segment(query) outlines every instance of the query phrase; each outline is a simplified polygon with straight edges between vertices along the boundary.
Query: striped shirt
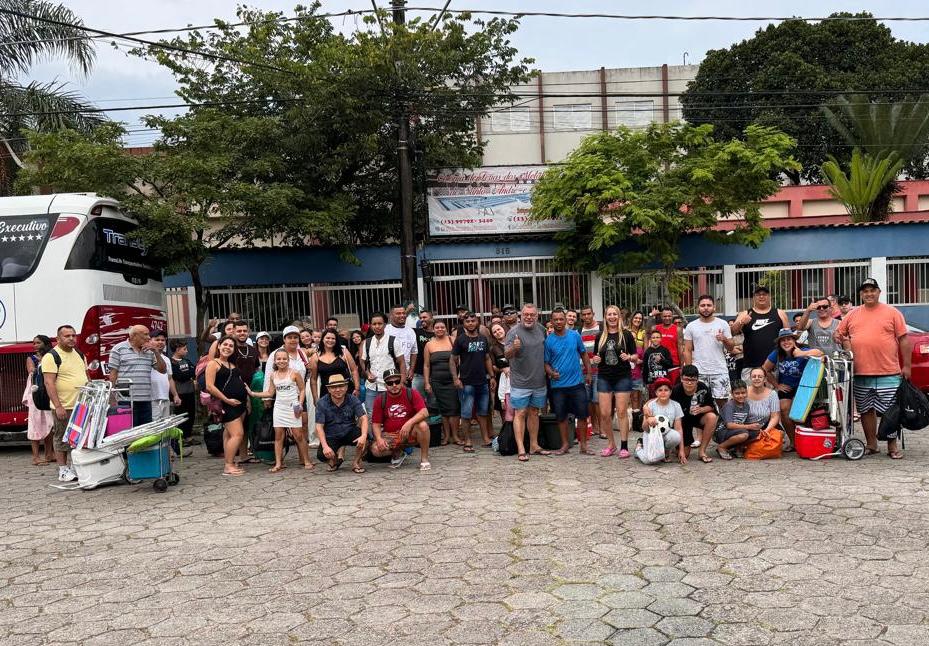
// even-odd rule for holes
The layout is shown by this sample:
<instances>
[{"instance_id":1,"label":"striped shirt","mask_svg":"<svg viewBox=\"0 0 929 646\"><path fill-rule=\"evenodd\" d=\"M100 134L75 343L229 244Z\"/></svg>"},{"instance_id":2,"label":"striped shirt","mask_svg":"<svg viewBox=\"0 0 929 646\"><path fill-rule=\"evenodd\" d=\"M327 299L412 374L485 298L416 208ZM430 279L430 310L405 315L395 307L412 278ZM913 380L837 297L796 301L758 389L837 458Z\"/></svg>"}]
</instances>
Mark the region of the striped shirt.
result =
<instances>
[{"instance_id":1,"label":"striped shirt","mask_svg":"<svg viewBox=\"0 0 929 646\"><path fill-rule=\"evenodd\" d=\"M155 362L154 351L146 349L139 352L132 347L127 339L111 348L109 359L109 368L118 370L118 383L130 383L130 396L135 401L152 401L151 375Z\"/></svg>"}]
</instances>

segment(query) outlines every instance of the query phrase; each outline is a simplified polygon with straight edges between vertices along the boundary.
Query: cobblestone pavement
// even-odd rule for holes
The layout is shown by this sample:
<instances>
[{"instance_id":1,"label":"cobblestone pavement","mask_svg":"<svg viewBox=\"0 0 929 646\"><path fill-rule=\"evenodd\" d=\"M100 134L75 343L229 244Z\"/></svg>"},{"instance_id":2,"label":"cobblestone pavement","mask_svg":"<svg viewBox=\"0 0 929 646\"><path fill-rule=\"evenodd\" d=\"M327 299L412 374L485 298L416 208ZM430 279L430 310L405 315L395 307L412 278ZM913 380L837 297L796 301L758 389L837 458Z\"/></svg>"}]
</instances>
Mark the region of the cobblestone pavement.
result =
<instances>
[{"instance_id":1,"label":"cobblestone pavement","mask_svg":"<svg viewBox=\"0 0 929 646\"><path fill-rule=\"evenodd\" d=\"M630 460L587 456L535 457L525 465L482 449L473 457L447 447L435 450L432 473L421 474L409 463L396 472L376 464L360 477L345 468L336 474L306 473L294 466L276 476L255 464L244 478L220 477L220 463L199 452L180 466L181 484L160 495L149 484L116 486L89 492L62 492L49 487L54 469L31 467L28 451L0 451L0 644L36 644L271 644L556 644L582 642L624 644L898 644L929 644L929 436L913 433L900 463L878 455L859 462L782 460L645 467Z\"/></svg>"}]
</instances>

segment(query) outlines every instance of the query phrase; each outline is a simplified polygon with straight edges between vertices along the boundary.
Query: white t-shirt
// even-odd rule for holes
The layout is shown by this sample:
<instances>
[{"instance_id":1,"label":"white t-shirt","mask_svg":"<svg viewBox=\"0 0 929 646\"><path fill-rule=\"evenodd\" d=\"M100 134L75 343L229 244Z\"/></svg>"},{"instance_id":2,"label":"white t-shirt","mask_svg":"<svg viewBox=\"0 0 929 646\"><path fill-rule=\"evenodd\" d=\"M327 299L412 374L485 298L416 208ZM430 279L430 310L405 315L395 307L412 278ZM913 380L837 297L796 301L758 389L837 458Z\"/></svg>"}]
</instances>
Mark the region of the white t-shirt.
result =
<instances>
[{"instance_id":1,"label":"white t-shirt","mask_svg":"<svg viewBox=\"0 0 929 646\"><path fill-rule=\"evenodd\" d=\"M416 334L413 328L409 327L397 327L391 324L385 325L385 335L395 337L395 351L398 357L402 354L406 363L407 372L411 372L411 355L417 352Z\"/></svg>"},{"instance_id":2,"label":"white t-shirt","mask_svg":"<svg viewBox=\"0 0 929 646\"><path fill-rule=\"evenodd\" d=\"M169 379L172 375L171 361L167 357L163 357L166 368L166 372L163 374L153 369L151 372L151 385L152 401L163 400L170 400L170 394Z\"/></svg>"},{"instance_id":3,"label":"white t-shirt","mask_svg":"<svg viewBox=\"0 0 929 646\"><path fill-rule=\"evenodd\" d=\"M296 372L306 381L307 369L303 359L309 358L305 350L299 347L295 355L289 355L289 367ZM274 370L274 356L277 351L285 348L282 346L270 353L268 363L269 367L266 371L264 377L264 390L269 391L272 382L271 375ZM308 386L308 382L304 385Z\"/></svg>"},{"instance_id":4,"label":"white t-shirt","mask_svg":"<svg viewBox=\"0 0 929 646\"><path fill-rule=\"evenodd\" d=\"M724 345L716 339L717 331L722 331L725 338L731 338L732 336L728 323L721 319L715 317L711 322L705 323L697 318L686 325L683 335L685 341L693 341L693 363L702 375L728 375L728 369Z\"/></svg>"}]
</instances>

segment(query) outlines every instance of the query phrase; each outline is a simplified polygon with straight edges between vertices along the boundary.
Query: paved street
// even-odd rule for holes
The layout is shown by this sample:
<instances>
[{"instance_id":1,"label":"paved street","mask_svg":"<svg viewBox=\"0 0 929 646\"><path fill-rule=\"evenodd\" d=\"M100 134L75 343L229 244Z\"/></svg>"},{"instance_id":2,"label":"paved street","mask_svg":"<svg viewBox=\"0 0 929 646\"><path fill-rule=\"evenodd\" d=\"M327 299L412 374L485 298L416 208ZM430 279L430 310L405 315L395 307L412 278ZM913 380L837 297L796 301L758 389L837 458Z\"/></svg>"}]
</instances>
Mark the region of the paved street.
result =
<instances>
[{"instance_id":1,"label":"paved street","mask_svg":"<svg viewBox=\"0 0 929 646\"><path fill-rule=\"evenodd\" d=\"M647 468L627 459L588 457L533 458L527 465L483 450L470 457L448 447L435 450L432 473L421 474L410 464L395 473L378 464L359 477L346 468L334 475L291 468L276 476L255 465L244 478L220 477L220 461L204 457L202 447L180 467L181 484L160 495L149 484L64 493L49 487L54 469L31 467L27 450L0 450L0 643L18 646L33 644L294 644L557 644L579 642L624 644L898 644L929 644L929 436L913 434L907 439L907 459L897 463L883 457L811 463L792 458L766 463L735 462Z\"/></svg>"}]
</instances>

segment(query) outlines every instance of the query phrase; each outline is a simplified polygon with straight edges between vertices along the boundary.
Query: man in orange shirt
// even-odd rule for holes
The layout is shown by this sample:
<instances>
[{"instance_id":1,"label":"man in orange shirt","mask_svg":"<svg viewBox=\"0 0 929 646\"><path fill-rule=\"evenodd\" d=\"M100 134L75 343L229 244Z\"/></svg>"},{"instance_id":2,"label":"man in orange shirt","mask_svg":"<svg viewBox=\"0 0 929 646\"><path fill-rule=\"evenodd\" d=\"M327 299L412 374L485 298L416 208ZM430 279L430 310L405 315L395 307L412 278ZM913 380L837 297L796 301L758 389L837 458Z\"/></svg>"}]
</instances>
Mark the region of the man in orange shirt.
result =
<instances>
[{"instance_id":1,"label":"man in orange shirt","mask_svg":"<svg viewBox=\"0 0 929 646\"><path fill-rule=\"evenodd\" d=\"M879 301L881 291L875 278L866 278L859 287L861 306L851 311L844 317L835 333L835 340L853 351L855 373L853 391L857 409L860 414L869 454L877 453L877 415L886 412L894 402L895 393L903 378L909 379L911 375L911 342L908 338L906 323L900 310ZM904 456L897 448L897 440L888 440L888 455L893 459L899 459ZM902 372L899 358L901 354L903 359Z\"/></svg>"}]
</instances>

